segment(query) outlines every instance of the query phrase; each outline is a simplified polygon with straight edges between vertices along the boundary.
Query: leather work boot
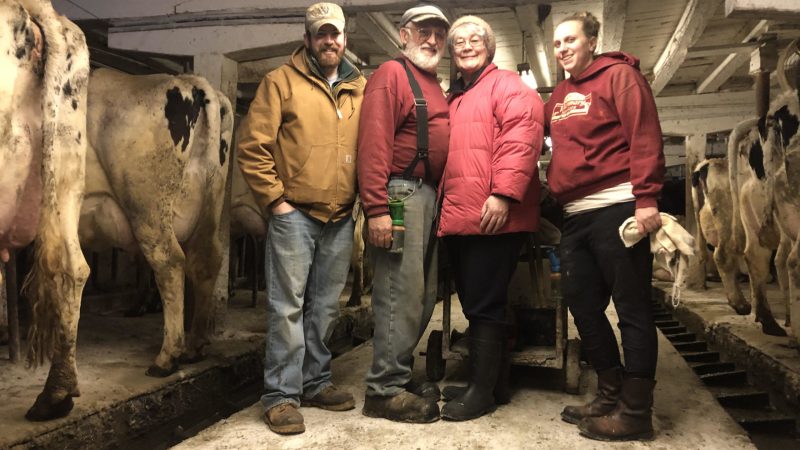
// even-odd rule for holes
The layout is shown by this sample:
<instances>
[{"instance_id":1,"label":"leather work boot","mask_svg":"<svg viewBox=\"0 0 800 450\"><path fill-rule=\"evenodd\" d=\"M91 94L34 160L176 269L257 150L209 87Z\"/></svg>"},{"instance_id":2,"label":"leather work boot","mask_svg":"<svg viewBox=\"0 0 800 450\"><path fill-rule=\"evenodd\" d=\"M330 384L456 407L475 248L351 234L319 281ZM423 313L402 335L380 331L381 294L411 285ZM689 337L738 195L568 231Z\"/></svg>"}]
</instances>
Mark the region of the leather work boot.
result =
<instances>
[{"instance_id":1,"label":"leather work boot","mask_svg":"<svg viewBox=\"0 0 800 450\"><path fill-rule=\"evenodd\" d=\"M438 405L435 401L427 399L406 391L394 396L366 396L362 414L369 417L382 418L398 422L415 423L430 423L439 420L439 409Z\"/></svg>"},{"instance_id":2,"label":"leather work boot","mask_svg":"<svg viewBox=\"0 0 800 450\"><path fill-rule=\"evenodd\" d=\"M406 391L429 400L437 401L441 398L441 393L437 384L432 382L425 381L420 383L412 379L402 387L406 390Z\"/></svg>"},{"instance_id":3,"label":"leather work boot","mask_svg":"<svg viewBox=\"0 0 800 450\"><path fill-rule=\"evenodd\" d=\"M264 416L264 421L272 431L278 434L286 435L303 433L305 429L303 416L300 413L295 405L291 403L282 403L269 409Z\"/></svg>"},{"instance_id":4,"label":"leather work boot","mask_svg":"<svg viewBox=\"0 0 800 450\"><path fill-rule=\"evenodd\" d=\"M301 406L309 406L318 407L322 409L333 411L344 411L353 409L355 406L354 398L352 394L333 385L329 385L310 399L301 399Z\"/></svg>"},{"instance_id":5,"label":"leather work boot","mask_svg":"<svg viewBox=\"0 0 800 450\"><path fill-rule=\"evenodd\" d=\"M573 424L578 424L584 417L593 417L602 416L611 413L617 405L618 398L622 387L622 377L623 371L621 367L617 367L597 372L598 384L595 398L587 404L581 405L566 406L561 414L561 418L566 422Z\"/></svg>"},{"instance_id":6,"label":"leather work boot","mask_svg":"<svg viewBox=\"0 0 800 450\"><path fill-rule=\"evenodd\" d=\"M498 378L501 356L506 340L505 325L488 322L480 322L472 320L470 324L469 350L470 374L470 382L465 392L458 397L446 403L442 409L442 417L447 420L460 421L475 419L495 410L496 406L493 393Z\"/></svg>"},{"instance_id":7,"label":"leather work boot","mask_svg":"<svg viewBox=\"0 0 800 450\"><path fill-rule=\"evenodd\" d=\"M652 379L634 378L624 378L621 392L617 406L610 414L598 417L588 417L582 420L578 425L581 435L592 439L606 441L644 440L651 440L654 436L652 420L653 390L656 382Z\"/></svg>"}]
</instances>

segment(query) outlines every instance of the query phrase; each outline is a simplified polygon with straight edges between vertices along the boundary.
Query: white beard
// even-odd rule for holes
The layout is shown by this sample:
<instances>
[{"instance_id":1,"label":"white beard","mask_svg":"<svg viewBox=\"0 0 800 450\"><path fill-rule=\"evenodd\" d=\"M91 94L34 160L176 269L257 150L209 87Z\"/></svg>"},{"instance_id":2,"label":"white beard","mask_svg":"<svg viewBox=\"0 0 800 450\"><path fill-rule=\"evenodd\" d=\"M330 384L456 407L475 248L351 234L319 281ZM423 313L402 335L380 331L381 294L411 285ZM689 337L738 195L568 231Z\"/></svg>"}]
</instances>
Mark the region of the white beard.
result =
<instances>
[{"instance_id":1,"label":"white beard","mask_svg":"<svg viewBox=\"0 0 800 450\"><path fill-rule=\"evenodd\" d=\"M421 69L432 73L436 73L436 69L441 58L442 54L439 50L434 56L428 56L422 52L418 44L410 44L410 42L402 52L414 65Z\"/></svg>"}]
</instances>

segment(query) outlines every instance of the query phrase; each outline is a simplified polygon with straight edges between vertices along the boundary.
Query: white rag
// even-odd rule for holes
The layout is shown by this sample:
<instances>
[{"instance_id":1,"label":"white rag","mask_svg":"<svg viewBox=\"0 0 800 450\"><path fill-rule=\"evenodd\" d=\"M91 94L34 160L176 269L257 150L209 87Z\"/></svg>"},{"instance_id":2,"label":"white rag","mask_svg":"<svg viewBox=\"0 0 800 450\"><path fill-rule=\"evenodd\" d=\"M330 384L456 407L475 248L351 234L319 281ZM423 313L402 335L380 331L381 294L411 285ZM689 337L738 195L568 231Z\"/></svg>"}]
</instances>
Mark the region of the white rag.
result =
<instances>
[{"instance_id":1,"label":"white rag","mask_svg":"<svg viewBox=\"0 0 800 450\"><path fill-rule=\"evenodd\" d=\"M657 262L668 269L674 280L671 298L673 306L677 307L680 302L681 289L684 284L685 274L689 256L694 255L694 237L682 227L674 217L665 213L660 213L662 224L661 228L654 233L650 233L650 250L655 256ZM626 247L631 247L641 240L643 236L638 231L635 217L630 217L623 222L619 229L620 237Z\"/></svg>"}]
</instances>

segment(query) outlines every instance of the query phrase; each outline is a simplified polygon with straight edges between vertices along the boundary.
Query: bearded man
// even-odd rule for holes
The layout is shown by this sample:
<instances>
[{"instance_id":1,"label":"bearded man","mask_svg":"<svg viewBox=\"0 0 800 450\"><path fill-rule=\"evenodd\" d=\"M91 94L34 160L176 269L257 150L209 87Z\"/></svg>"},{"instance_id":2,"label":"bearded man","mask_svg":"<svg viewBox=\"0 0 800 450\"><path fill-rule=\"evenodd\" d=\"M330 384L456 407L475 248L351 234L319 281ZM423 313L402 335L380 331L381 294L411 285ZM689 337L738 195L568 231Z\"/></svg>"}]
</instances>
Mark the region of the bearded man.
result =
<instances>
[{"instance_id":1,"label":"bearded man","mask_svg":"<svg viewBox=\"0 0 800 450\"><path fill-rule=\"evenodd\" d=\"M356 192L356 140L365 80L361 73L343 57L346 45L344 13L337 4L317 2L306 10L304 45L297 49L287 63L267 74L261 82L239 131L238 142L238 162L259 206L271 217L266 245L267 327L263 405L266 411L264 419L271 430L280 434L302 433L305 429L303 417L298 410L300 404L339 412L355 408L352 394L334 386L331 381L331 353L324 342L339 312L339 298L346 281L352 248L354 223L352 213Z\"/></svg>"},{"instance_id":2,"label":"bearded man","mask_svg":"<svg viewBox=\"0 0 800 450\"><path fill-rule=\"evenodd\" d=\"M441 177L447 154L449 135L448 105L437 78L437 67L444 50L449 21L438 7L427 5L411 8L403 14L399 32L404 57L383 64L372 74L366 88L359 130L358 170L359 190L367 220L371 258L375 265L372 298L374 320L373 361L366 378L367 387L363 415L403 422L428 423L439 419L439 391L437 385L412 381L413 352L431 317L436 297L436 264L431 237L431 230L436 210L436 187ZM392 222L388 206L388 200L403 201L405 233L402 253L392 252ZM415 102L410 77L417 82L425 101ZM427 121L418 129L419 109L427 105ZM418 142L418 131L427 129L427 139ZM433 256L425 259L426 252Z\"/></svg>"}]
</instances>

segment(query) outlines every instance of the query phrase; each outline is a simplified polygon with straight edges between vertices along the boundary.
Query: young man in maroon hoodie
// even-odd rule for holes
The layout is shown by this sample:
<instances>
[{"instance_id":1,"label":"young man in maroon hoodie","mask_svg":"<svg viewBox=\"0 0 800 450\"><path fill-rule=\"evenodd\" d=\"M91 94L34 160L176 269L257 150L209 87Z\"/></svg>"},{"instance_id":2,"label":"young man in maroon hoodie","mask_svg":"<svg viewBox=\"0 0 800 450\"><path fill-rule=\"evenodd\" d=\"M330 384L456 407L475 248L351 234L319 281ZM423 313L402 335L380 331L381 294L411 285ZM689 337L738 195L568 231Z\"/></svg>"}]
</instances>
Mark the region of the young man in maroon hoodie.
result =
<instances>
[{"instance_id":1,"label":"young man in maroon hoodie","mask_svg":"<svg viewBox=\"0 0 800 450\"><path fill-rule=\"evenodd\" d=\"M556 87L545 108L545 122L549 126L554 151L547 176L551 190L566 214L561 243L563 296L574 318L587 355L598 375L598 396L587 405L566 407L562 413L564 421L578 424L582 434L593 439L608 440L649 439L653 437L652 418L653 391L657 356L657 338L651 305L651 279L652 261L647 238L630 248L625 248L617 229L628 217L635 216L639 233L644 235L662 226L657 204L662 188L664 161L661 131L653 95L647 82L638 69L638 59L625 53L615 52L594 56L600 22L588 12L569 16L557 26L554 35L555 57L571 77ZM616 339L605 312L611 297L615 302L626 363L623 369Z\"/></svg>"}]
</instances>

